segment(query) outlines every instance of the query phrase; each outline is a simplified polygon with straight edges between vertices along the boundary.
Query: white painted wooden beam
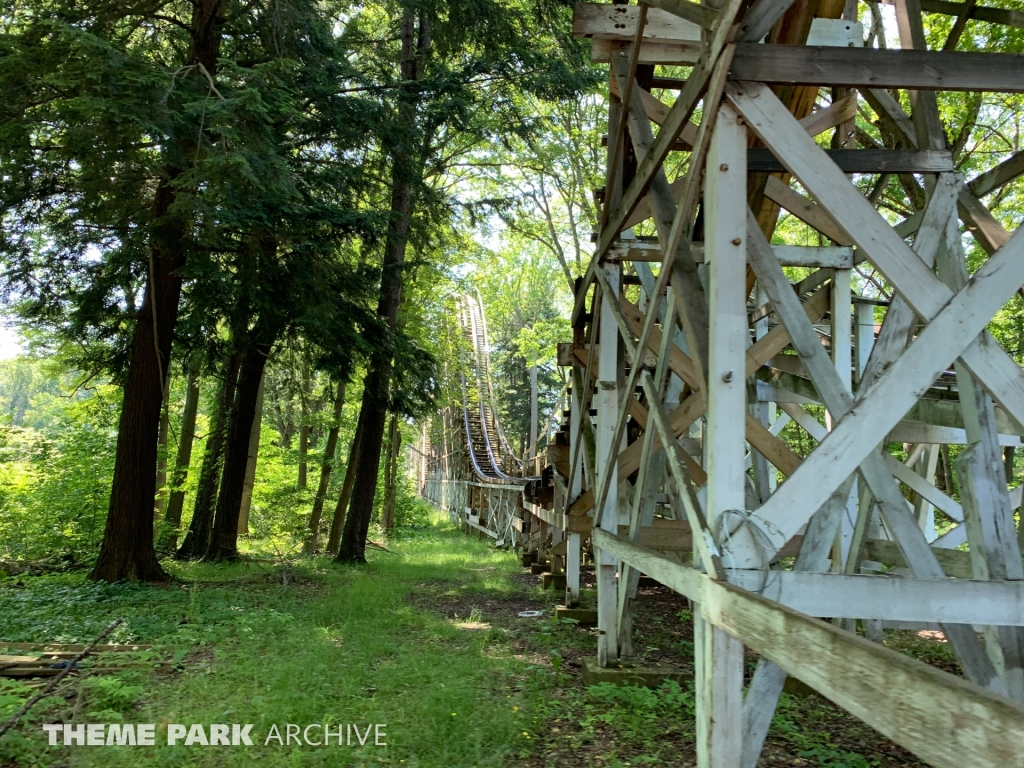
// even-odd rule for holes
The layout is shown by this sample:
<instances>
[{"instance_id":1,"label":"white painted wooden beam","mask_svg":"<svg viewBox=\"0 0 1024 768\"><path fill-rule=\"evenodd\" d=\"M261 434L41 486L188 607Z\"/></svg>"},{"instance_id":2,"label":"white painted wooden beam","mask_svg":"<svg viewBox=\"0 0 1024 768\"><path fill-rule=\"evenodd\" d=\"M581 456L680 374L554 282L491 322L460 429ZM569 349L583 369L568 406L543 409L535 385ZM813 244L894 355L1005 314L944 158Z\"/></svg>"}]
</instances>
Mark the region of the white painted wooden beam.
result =
<instances>
[{"instance_id":1,"label":"white painted wooden beam","mask_svg":"<svg viewBox=\"0 0 1024 768\"><path fill-rule=\"evenodd\" d=\"M706 606L706 618L886 736L933 765L945 768L1024 768L1024 706L956 677L749 591L709 579L698 571L601 531L595 531L595 545L605 549L673 589ZM873 578L832 576L822 578Z\"/></svg>"}]
</instances>

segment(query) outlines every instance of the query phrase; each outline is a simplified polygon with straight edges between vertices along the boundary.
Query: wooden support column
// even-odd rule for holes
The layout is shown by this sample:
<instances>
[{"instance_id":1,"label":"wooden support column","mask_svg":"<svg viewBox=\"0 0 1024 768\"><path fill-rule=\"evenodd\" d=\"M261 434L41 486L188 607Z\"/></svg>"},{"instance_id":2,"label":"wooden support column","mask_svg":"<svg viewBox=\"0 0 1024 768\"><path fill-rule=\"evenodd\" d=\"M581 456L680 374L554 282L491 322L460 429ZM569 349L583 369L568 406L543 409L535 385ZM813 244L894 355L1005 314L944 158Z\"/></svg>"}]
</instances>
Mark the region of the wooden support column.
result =
<instances>
[{"instance_id":1,"label":"wooden support column","mask_svg":"<svg viewBox=\"0 0 1024 768\"><path fill-rule=\"evenodd\" d=\"M859 385L874 346L875 339L874 330L874 317L875 309L874 305L866 303L856 303L854 307L854 351L856 371L855 379Z\"/></svg>"},{"instance_id":2,"label":"wooden support column","mask_svg":"<svg viewBox=\"0 0 1024 768\"><path fill-rule=\"evenodd\" d=\"M569 449L570 461L575 456L576 464L570 471L571 484L568 489L568 502L572 502L579 497L582 489L582 478L585 447L582 432L582 403L581 394L575 386L570 390L570 445ZM579 604L581 575L581 537L579 533L569 533L567 537L565 606L574 607ZM562 511L567 513L567 509Z\"/></svg>"},{"instance_id":3,"label":"wooden support column","mask_svg":"<svg viewBox=\"0 0 1024 768\"><path fill-rule=\"evenodd\" d=\"M709 341L707 431L705 452L708 474L706 515L711 530L716 532L731 515L744 515L746 477L744 465L746 398L745 364L748 330L746 312L746 130L736 111L726 103L717 114L707 160L705 201L706 221L705 257L707 262L709 302ZM695 648L698 768L739 768L741 758L742 704L742 643L705 621L699 610L695 610ZM756 542L739 536L730 540L736 544L725 556L725 563L756 564Z\"/></svg>"},{"instance_id":4,"label":"wooden support column","mask_svg":"<svg viewBox=\"0 0 1024 768\"><path fill-rule=\"evenodd\" d=\"M923 496L918 494L915 503L915 516L929 543L933 542L937 538L934 515L934 506ZM928 484L934 484L939 452L939 444L927 444L924 449L916 464L916 471Z\"/></svg>"},{"instance_id":5,"label":"wooden support column","mask_svg":"<svg viewBox=\"0 0 1024 768\"><path fill-rule=\"evenodd\" d=\"M619 451L619 447L613 444L617 424L620 396L619 388L622 368L619 334L611 304L619 301L618 296L602 292L600 308L598 379L597 468L602 473L608 469L608 456ZM597 577L598 621L598 659L601 667L618 661L617 628L617 585L616 581L617 559L599 549L595 549ZM618 517L618 467L616 462L611 462L611 478L603 507L596 511L596 526L617 535ZM601 268L606 271L609 286L618 292L621 284L621 265L609 265ZM598 477L598 484L605 483L605 477Z\"/></svg>"},{"instance_id":6,"label":"wooden support column","mask_svg":"<svg viewBox=\"0 0 1024 768\"><path fill-rule=\"evenodd\" d=\"M851 284L852 269L835 269L833 275L831 293L831 336L832 360L843 386L848 392L852 392L852 364L851 327L852 297ZM833 554L834 570L841 572L848 554L857 512L857 484L855 479L846 507L847 514L842 515ZM826 412L827 424L831 431L834 418L831 412Z\"/></svg>"},{"instance_id":7,"label":"wooden support column","mask_svg":"<svg viewBox=\"0 0 1024 768\"><path fill-rule=\"evenodd\" d=\"M954 365L967 442L967 447L955 462L960 484L961 496L974 576L978 579L1005 580L1024 580L1024 573L1003 466L993 402L990 396L973 377L959 358ZM1024 627L991 627L986 630L987 641L985 647L1011 698L1024 702ZM958 290L968 282L965 256L961 248L960 233L955 218L950 218L937 260L939 277L952 289Z\"/></svg>"},{"instance_id":8,"label":"wooden support column","mask_svg":"<svg viewBox=\"0 0 1024 768\"><path fill-rule=\"evenodd\" d=\"M759 501L763 503L774 491L777 485L777 474L776 470L763 455L756 451L751 450L751 459L754 471L755 484L759 497ZM756 400L750 403L752 413L765 428L769 428L775 423L777 408L775 402L760 402ZM755 322L754 326L755 340L759 340L768 334L768 319L766 315ZM762 286L758 283L756 295L758 307L762 307L769 302Z\"/></svg>"}]
</instances>

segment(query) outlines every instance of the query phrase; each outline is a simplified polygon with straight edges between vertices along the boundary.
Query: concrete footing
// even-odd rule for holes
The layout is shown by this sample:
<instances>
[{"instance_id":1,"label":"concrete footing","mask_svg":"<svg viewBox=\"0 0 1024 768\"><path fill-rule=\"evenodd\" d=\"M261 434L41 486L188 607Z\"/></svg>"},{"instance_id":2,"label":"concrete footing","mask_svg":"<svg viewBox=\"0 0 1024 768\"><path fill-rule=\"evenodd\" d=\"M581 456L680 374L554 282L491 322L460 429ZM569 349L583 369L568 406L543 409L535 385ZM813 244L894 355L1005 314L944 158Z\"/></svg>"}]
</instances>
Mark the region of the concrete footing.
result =
<instances>
[{"instance_id":1,"label":"concrete footing","mask_svg":"<svg viewBox=\"0 0 1024 768\"><path fill-rule=\"evenodd\" d=\"M536 562L530 565L532 575L539 575L544 573L549 570L549 565L546 563L542 563Z\"/></svg>"},{"instance_id":2,"label":"concrete footing","mask_svg":"<svg viewBox=\"0 0 1024 768\"><path fill-rule=\"evenodd\" d=\"M634 662L625 657L616 666L600 667L596 658L584 658L582 662L582 678L585 685L592 685L604 682L620 685L631 685L652 688L657 688L665 682L671 680L681 683L685 680L692 678L693 674L691 670L671 665L648 662Z\"/></svg>"},{"instance_id":3,"label":"concrete footing","mask_svg":"<svg viewBox=\"0 0 1024 768\"><path fill-rule=\"evenodd\" d=\"M566 584L566 575L563 573L554 573L546 572L542 574L542 588L545 589L552 588L565 590Z\"/></svg>"},{"instance_id":4,"label":"concrete footing","mask_svg":"<svg viewBox=\"0 0 1024 768\"><path fill-rule=\"evenodd\" d=\"M595 626L597 623L597 611L593 609L575 607L575 608L562 605L555 608L555 619L566 618L576 620L580 625L589 626Z\"/></svg>"}]
</instances>

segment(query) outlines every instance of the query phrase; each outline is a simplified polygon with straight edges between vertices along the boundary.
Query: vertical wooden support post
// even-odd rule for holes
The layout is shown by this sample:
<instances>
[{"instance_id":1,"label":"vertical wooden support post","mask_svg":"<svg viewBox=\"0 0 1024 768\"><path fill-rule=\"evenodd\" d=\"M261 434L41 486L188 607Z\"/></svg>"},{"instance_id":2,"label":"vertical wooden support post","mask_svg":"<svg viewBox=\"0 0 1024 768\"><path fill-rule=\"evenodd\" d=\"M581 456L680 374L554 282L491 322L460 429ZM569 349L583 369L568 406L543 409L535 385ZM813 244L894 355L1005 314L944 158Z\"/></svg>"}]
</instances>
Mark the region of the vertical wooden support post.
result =
<instances>
[{"instance_id":1,"label":"vertical wooden support post","mask_svg":"<svg viewBox=\"0 0 1024 768\"><path fill-rule=\"evenodd\" d=\"M932 543L938 536L935 528L934 509L933 505L919 495L915 503L915 518L925 534L927 540ZM922 456L918 459L916 470L928 483L934 483L940 447L936 443L925 446Z\"/></svg>"},{"instance_id":2,"label":"vertical wooden support post","mask_svg":"<svg viewBox=\"0 0 1024 768\"><path fill-rule=\"evenodd\" d=\"M709 347L706 457L709 480L707 486L707 519L713 530L728 510L745 510L745 477L744 458L746 395L745 364L748 330L746 311L746 169L747 133L738 115L727 103L718 112L706 164L705 228L709 300ZM698 768L739 768L742 757L742 643L705 621L699 610L695 610L695 648ZM751 565L759 555L748 548L754 543L736 541L737 547L724 556L738 565ZM738 550L746 543L748 550Z\"/></svg>"},{"instance_id":3,"label":"vertical wooden support post","mask_svg":"<svg viewBox=\"0 0 1024 768\"><path fill-rule=\"evenodd\" d=\"M579 533L568 533L567 540L566 563L566 582L565 605L569 607L575 607L579 605L580 593L581 549L581 537Z\"/></svg>"},{"instance_id":4,"label":"vertical wooden support post","mask_svg":"<svg viewBox=\"0 0 1024 768\"><path fill-rule=\"evenodd\" d=\"M980 580L1024 580L1024 574L1010 500L1008 495L994 407L991 397L974 378L959 359L954 365L967 442L967 447L955 461L958 475L974 578ZM1005 684L1010 698L1024 702L1024 627L986 627L986 650ZM938 251L938 276L954 290L960 290L968 281L965 256L962 250L957 219L954 215L949 221L944 242Z\"/></svg>"},{"instance_id":5,"label":"vertical wooden support post","mask_svg":"<svg viewBox=\"0 0 1024 768\"><path fill-rule=\"evenodd\" d=\"M697 768L740 768L742 755L743 647L741 642L704 619L702 615L695 613L695 631L694 644L696 653L695 674L696 692Z\"/></svg>"},{"instance_id":6,"label":"vertical wooden support post","mask_svg":"<svg viewBox=\"0 0 1024 768\"><path fill-rule=\"evenodd\" d=\"M851 393L853 380L851 334L852 293L851 286L852 269L835 269L833 276L831 294L831 334L832 360L843 386ZM857 483L855 479L846 506L846 513L842 516L833 555L834 569L841 573L850 547L857 513ZM827 412L827 423L830 431L833 425L833 416Z\"/></svg>"},{"instance_id":7,"label":"vertical wooden support post","mask_svg":"<svg viewBox=\"0 0 1024 768\"><path fill-rule=\"evenodd\" d=\"M866 368L868 360L874 347L875 337L875 326L874 319L875 309L874 305L865 303L855 303L854 308L855 317L854 334L855 377L859 387L860 380Z\"/></svg>"},{"instance_id":8,"label":"vertical wooden support post","mask_svg":"<svg viewBox=\"0 0 1024 768\"><path fill-rule=\"evenodd\" d=\"M613 445L618 414L621 365L619 333L609 302L618 302L618 296L602 293L600 311L598 377L597 467L602 474L606 470L608 455L618 453L618 446ZM618 661L617 628L617 606L616 559L598 548L595 552L597 561L598 627L598 656L600 667ZM616 536L618 528L618 468L616 462L612 462L609 490L602 509L596 511L596 525ZM621 281L621 265L610 265L605 267L611 287L618 291ZM597 479L599 487L604 481L602 477Z\"/></svg>"},{"instance_id":9,"label":"vertical wooden support post","mask_svg":"<svg viewBox=\"0 0 1024 768\"><path fill-rule=\"evenodd\" d=\"M762 454L756 451L751 451L755 482L760 501L764 502L775 490L777 486L777 471ZM777 409L775 402L766 402L754 401L750 406L754 415L766 428L770 428L776 419ZM768 333L768 319L766 315L757 321L754 326L755 340L759 340ZM756 304L760 307L768 303L768 297L758 283Z\"/></svg>"},{"instance_id":10,"label":"vertical wooden support post","mask_svg":"<svg viewBox=\"0 0 1024 768\"><path fill-rule=\"evenodd\" d=\"M745 377L745 355L748 333L745 290L746 270L746 210L743 204L746 193L746 132L734 110L724 104L718 115L707 163L705 203L706 217L706 257L709 281L709 345L706 468L709 478L707 494L707 521L714 526L717 517L728 510L743 510L745 506L745 479L744 459L746 394Z\"/></svg>"},{"instance_id":11,"label":"vertical wooden support post","mask_svg":"<svg viewBox=\"0 0 1024 768\"><path fill-rule=\"evenodd\" d=\"M570 393L570 457L576 457L577 465L570 470L572 480L568 492L568 502L574 501L580 495L582 488L582 479L584 458L582 444L577 449L577 443L583 443L581 405L581 393L574 386ZM565 606L574 607L579 605L581 576L581 537L579 533L569 533L567 537L566 570L566 583Z\"/></svg>"}]
</instances>

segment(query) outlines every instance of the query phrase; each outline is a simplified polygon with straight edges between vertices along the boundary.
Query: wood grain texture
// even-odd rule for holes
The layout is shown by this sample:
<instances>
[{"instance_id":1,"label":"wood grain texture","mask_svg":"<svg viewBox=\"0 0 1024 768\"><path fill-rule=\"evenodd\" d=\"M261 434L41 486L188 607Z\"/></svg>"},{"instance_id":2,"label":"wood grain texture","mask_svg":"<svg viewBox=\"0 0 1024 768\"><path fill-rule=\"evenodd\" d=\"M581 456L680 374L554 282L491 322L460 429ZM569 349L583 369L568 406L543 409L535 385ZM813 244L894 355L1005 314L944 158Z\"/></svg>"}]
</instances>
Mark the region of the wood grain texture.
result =
<instances>
[{"instance_id":1,"label":"wood grain texture","mask_svg":"<svg viewBox=\"0 0 1024 768\"><path fill-rule=\"evenodd\" d=\"M920 90L967 91L1024 93L1024 55L966 52L796 46L782 46L738 43L730 71L730 79L775 84L802 85L826 85L856 88L910 88Z\"/></svg>"}]
</instances>

